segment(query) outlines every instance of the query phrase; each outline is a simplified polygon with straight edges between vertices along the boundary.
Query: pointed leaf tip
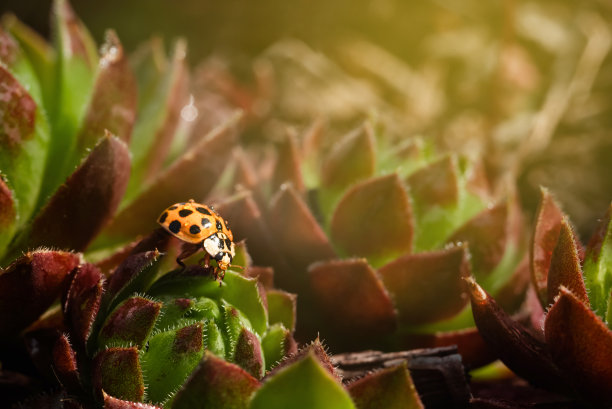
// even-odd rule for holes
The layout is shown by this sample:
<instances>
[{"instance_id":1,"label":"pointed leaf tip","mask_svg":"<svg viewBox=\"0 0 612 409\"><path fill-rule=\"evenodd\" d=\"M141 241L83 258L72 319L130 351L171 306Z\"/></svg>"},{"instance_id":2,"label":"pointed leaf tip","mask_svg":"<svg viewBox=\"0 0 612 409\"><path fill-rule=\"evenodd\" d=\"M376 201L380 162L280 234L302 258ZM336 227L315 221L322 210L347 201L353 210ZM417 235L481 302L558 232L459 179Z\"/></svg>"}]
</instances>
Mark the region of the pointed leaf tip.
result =
<instances>
[{"instance_id":1,"label":"pointed leaf tip","mask_svg":"<svg viewBox=\"0 0 612 409\"><path fill-rule=\"evenodd\" d=\"M530 333L520 324L512 319L476 282L472 277L466 279L472 303L472 310L476 324L480 333L488 346L494 350L499 358L513 371L535 385L546 387L555 390L561 390L567 386L561 375L561 371L557 367L548 353L545 344Z\"/></svg>"},{"instance_id":2,"label":"pointed leaf tip","mask_svg":"<svg viewBox=\"0 0 612 409\"><path fill-rule=\"evenodd\" d=\"M119 399L115 397L109 395L103 390L104 409L164 409L162 407L142 403Z\"/></svg>"},{"instance_id":3,"label":"pointed leaf tip","mask_svg":"<svg viewBox=\"0 0 612 409\"><path fill-rule=\"evenodd\" d=\"M379 269L380 276L393 299L398 312L398 318L401 323L412 325L438 321L445 318L449 318L460 312L469 301L464 295L464 283L462 279L470 274L470 265L466 245L450 247L440 251L405 255L387 264Z\"/></svg>"},{"instance_id":4,"label":"pointed leaf tip","mask_svg":"<svg viewBox=\"0 0 612 409\"><path fill-rule=\"evenodd\" d=\"M548 347L556 363L568 373L568 378L579 390L585 398L606 405L612 405L612 365L612 330L606 327L602 320L594 314L584 302L570 290L562 286L558 297L546 316L545 325L545 336Z\"/></svg>"},{"instance_id":5,"label":"pointed leaf tip","mask_svg":"<svg viewBox=\"0 0 612 409\"><path fill-rule=\"evenodd\" d=\"M327 324L333 325L333 329L349 328L366 333L388 333L396 327L396 312L390 297L382 282L376 273L364 259L353 259L351 260L336 260L313 264L308 271L312 289L326 317Z\"/></svg>"},{"instance_id":6,"label":"pointed leaf tip","mask_svg":"<svg viewBox=\"0 0 612 409\"><path fill-rule=\"evenodd\" d=\"M332 216L330 227L331 238L338 249L346 256L366 257L374 266L378 266L394 258L412 250L413 229L412 208L408 195L398 175L390 174L366 180L355 185L341 198Z\"/></svg>"},{"instance_id":7,"label":"pointed leaf tip","mask_svg":"<svg viewBox=\"0 0 612 409\"><path fill-rule=\"evenodd\" d=\"M575 239L575 235L566 217L562 219L557 243L554 249L550 262L547 283L547 305L552 304L559 293L559 288L563 286L569 289L576 296L586 304L590 303L588 297L584 283L578 249Z\"/></svg>"},{"instance_id":8,"label":"pointed leaf tip","mask_svg":"<svg viewBox=\"0 0 612 409\"><path fill-rule=\"evenodd\" d=\"M80 256L75 253L39 250L26 254L8 266L0 276L0 335L4 337L11 336L28 325L47 309L65 287L70 273L80 263Z\"/></svg>"},{"instance_id":9,"label":"pointed leaf tip","mask_svg":"<svg viewBox=\"0 0 612 409\"><path fill-rule=\"evenodd\" d=\"M238 409L246 409L250 395L258 388L260 382L241 368L218 357L207 351L201 362L191 374L174 398L171 409L188 409L199 407Z\"/></svg>"},{"instance_id":10,"label":"pointed leaf tip","mask_svg":"<svg viewBox=\"0 0 612 409\"><path fill-rule=\"evenodd\" d=\"M348 385L348 390L354 401L356 406L360 409L373 409L377 408L394 409L425 409L417 392L411 377L405 363L390 368L386 368L369 374L362 378Z\"/></svg>"},{"instance_id":11,"label":"pointed leaf tip","mask_svg":"<svg viewBox=\"0 0 612 409\"><path fill-rule=\"evenodd\" d=\"M347 187L360 180L372 176L375 170L375 144L372 125L366 124L342 138L333 148L323 164L321 179L321 184L323 188L332 190L339 193Z\"/></svg>"},{"instance_id":12,"label":"pointed leaf tip","mask_svg":"<svg viewBox=\"0 0 612 409\"><path fill-rule=\"evenodd\" d=\"M253 376L259 380L263 375L265 370L264 356L260 342L256 335L244 328L241 331L236 343L234 358L234 362L235 362Z\"/></svg>"},{"instance_id":13,"label":"pointed leaf tip","mask_svg":"<svg viewBox=\"0 0 612 409\"><path fill-rule=\"evenodd\" d=\"M93 362L92 377L93 385L97 394L102 395L102 391L120 399L137 402L141 401L144 395L144 383L140 366L138 350L134 347L130 348L112 348L104 350L97 354Z\"/></svg>"},{"instance_id":14,"label":"pointed leaf tip","mask_svg":"<svg viewBox=\"0 0 612 409\"><path fill-rule=\"evenodd\" d=\"M33 137L36 117L37 104L27 91L4 65L0 65L0 147L8 152L13 152L25 141Z\"/></svg>"},{"instance_id":15,"label":"pointed leaf tip","mask_svg":"<svg viewBox=\"0 0 612 409\"><path fill-rule=\"evenodd\" d=\"M32 247L44 245L80 251L85 249L102 228L112 217L124 192L129 176L130 162L128 149L124 142L113 136L106 135L96 146L85 160L56 192L34 221L27 246Z\"/></svg>"},{"instance_id":16,"label":"pointed leaf tip","mask_svg":"<svg viewBox=\"0 0 612 409\"><path fill-rule=\"evenodd\" d=\"M88 339L95 319L99 310L103 289L103 284L102 275L98 268L91 264L87 263L79 266L73 278L67 293L64 305L64 311L65 319L69 326L71 335L77 349L81 352L85 350L85 344Z\"/></svg>"},{"instance_id":17,"label":"pointed leaf tip","mask_svg":"<svg viewBox=\"0 0 612 409\"><path fill-rule=\"evenodd\" d=\"M547 306L547 292L548 274L553 252L558 240L562 220L564 215L548 190L541 187L541 199L537 213L530 251L530 259L532 280L537 291L538 296L543 306Z\"/></svg>"},{"instance_id":18,"label":"pointed leaf tip","mask_svg":"<svg viewBox=\"0 0 612 409\"><path fill-rule=\"evenodd\" d=\"M107 31L106 40L102 48L102 54L96 79L94 84L93 91L77 140L81 153L94 146L104 133L106 129L127 143L130 139L133 125L136 117L137 99L136 81L130 68L121 44L114 31Z\"/></svg>"},{"instance_id":19,"label":"pointed leaf tip","mask_svg":"<svg viewBox=\"0 0 612 409\"><path fill-rule=\"evenodd\" d=\"M350 397L339 382L321 365L313 353L309 353L304 357L290 365L283 368L267 378L263 385L255 392L248 409L278 409L291 407L297 409L315 408L324 409L356 409Z\"/></svg>"}]
</instances>

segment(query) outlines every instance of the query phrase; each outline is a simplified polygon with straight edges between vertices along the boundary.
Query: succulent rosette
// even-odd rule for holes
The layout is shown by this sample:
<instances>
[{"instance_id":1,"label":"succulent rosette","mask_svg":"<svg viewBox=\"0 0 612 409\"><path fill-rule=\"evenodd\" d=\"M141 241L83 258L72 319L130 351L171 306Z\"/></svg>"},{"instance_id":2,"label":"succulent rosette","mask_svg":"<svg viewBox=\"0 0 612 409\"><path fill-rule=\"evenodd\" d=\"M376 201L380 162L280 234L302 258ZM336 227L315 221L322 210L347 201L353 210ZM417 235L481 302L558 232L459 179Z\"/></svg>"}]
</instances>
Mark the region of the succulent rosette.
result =
<instances>
[{"instance_id":1,"label":"succulent rosette","mask_svg":"<svg viewBox=\"0 0 612 409\"><path fill-rule=\"evenodd\" d=\"M599 222L598 226L587 246L583 248L568 219L547 190L542 189L541 201L533 233L533 240L530 255L530 266L533 288L531 325L525 325L514 320L500 308L494 298L472 279L468 279L471 290L471 301L475 320L484 339L497 352L504 363L517 374L534 385L562 393L579 397L594 404L609 407L612 403L612 329L611 325L612 273L610 258L612 251L612 235L611 208Z\"/></svg>"},{"instance_id":2,"label":"succulent rosette","mask_svg":"<svg viewBox=\"0 0 612 409\"><path fill-rule=\"evenodd\" d=\"M482 168L477 164L450 154L436 154L432 147L418 139L392 139L368 124L336 139L317 126L309 130L300 142L293 135L278 147L276 165L258 182L253 177L252 164L243 153L239 155L235 173L235 183L244 189L220 208L233 222L233 229L239 240L245 238L256 263L274 265L277 282L281 287L300 295L299 323L305 334L320 328L333 348L366 348L403 349L416 346L458 344L467 361L472 362L487 355L478 349L483 345L473 324L463 278L473 274L484 287L496 294L504 294L509 309L516 308L527 280L519 266L524 248L520 226L520 215L513 197L494 201Z\"/></svg>"},{"instance_id":3,"label":"succulent rosette","mask_svg":"<svg viewBox=\"0 0 612 409\"><path fill-rule=\"evenodd\" d=\"M264 289L257 279L229 270L221 284L212 279L209 270L196 264L164 274L160 270L161 250L167 246L170 236L159 229L135 247L130 255L106 278L96 265L82 262L80 255L67 252L39 250L29 253L13 262L0 277L2 283L0 328L3 338L10 338L25 328L26 347L36 367L51 381L57 379L75 402L84 407L96 406L107 400L119 399L131 402L145 402L166 407L185 407L173 403L176 397L191 393L185 385L187 379L201 362L214 361L216 367L226 365L217 361L234 362L237 380L256 386L267 370L297 348L292 336L295 320L295 296L278 290ZM33 322L53 301L57 291L61 292L61 305L39 321ZM248 260L241 248L238 262ZM230 377L222 381L231 383L234 378Z\"/></svg>"}]
</instances>

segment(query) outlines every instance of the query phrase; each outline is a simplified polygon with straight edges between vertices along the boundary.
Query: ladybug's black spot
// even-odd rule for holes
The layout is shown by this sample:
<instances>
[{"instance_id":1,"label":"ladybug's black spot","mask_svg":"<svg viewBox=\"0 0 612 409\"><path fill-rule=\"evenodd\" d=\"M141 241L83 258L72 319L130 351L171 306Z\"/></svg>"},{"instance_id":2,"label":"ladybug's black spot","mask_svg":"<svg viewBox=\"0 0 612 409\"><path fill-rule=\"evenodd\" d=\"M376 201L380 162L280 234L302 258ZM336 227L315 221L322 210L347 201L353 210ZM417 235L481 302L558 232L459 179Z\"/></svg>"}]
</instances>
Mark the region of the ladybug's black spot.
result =
<instances>
[{"instance_id":1,"label":"ladybug's black spot","mask_svg":"<svg viewBox=\"0 0 612 409\"><path fill-rule=\"evenodd\" d=\"M202 226L205 228L209 228L211 225L210 219L203 217L201 221Z\"/></svg>"},{"instance_id":2,"label":"ladybug's black spot","mask_svg":"<svg viewBox=\"0 0 612 409\"><path fill-rule=\"evenodd\" d=\"M178 213L180 217L185 217L193 213L193 211L188 209L183 209L178 212Z\"/></svg>"},{"instance_id":3,"label":"ladybug's black spot","mask_svg":"<svg viewBox=\"0 0 612 409\"><path fill-rule=\"evenodd\" d=\"M191 225L189 229L189 232L194 235L200 233L201 230L199 226L195 225Z\"/></svg>"},{"instance_id":4,"label":"ladybug's black spot","mask_svg":"<svg viewBox=\"0 0 612 409\"><path fill-rule=\"evenodd\" d=\"M230 249L231 247L231 240L227 239L225 239L225 244L227 249Z\"/></svg>"},{"instance_id":5,"label":"ladybug's black spot","mask_svg":"<svg viewBox=\"0 0 612 409\"><path fill-rule=\"evenodd\" d=\"M201 213L207 215L211 215L210 211L204 207L196 207L196 210Z\"/></svg>"},{"instance_id":6,"label":"ladybug's black spot","mask_svg":"<svg viewBox=\"0 0 612 409\"><path fill-rule=\"evenodd\" d=\"M169 231L175 234L178 234L180 231L181 227L181 223L177 220L173 220L169 225L168 227Z\"/></svg>"},{"instance_id":7,"label":"ladybug's black spot","mask_svg":"<svg viewBox=\"0 0 612 409\"><path fill-rule=\"evenodd\" d=\"M166 219L168 215L168 214L169 213L165 212L160 216L159 221L159 223L164 223L164 222Z\"/></svg>"},{"instance_id":8,"label":"ladybug's black spot","mask_svg":"<svg viewBox=\"0 0 612 409\"><path fill-rule=\"evenodd\" d=\"M221 231L222 229L222 225L220 221L218 219L216 222L216 227L218 231Z\"/></svg>"},{"instance_id":9,"label":"ladybug's black spot","mask_svg":"<svg viewBox=\"0 0 612 409\"><path fill-rule=\"evenodd\" d=\"M169 206L168 210L174 210L179 206L174 205L170 207Z\"/></svg>"},{"instance_id":10,"label":"ladybug's black spot","mask_svg":"<svg viewBox=\"0 0 612 409\"><path fill-rule=\"evenodd\" d=\"M224 242L223 240L219 240L218 243L218 247L220 250L224 250Z\"/></svg>"}]
</instances>

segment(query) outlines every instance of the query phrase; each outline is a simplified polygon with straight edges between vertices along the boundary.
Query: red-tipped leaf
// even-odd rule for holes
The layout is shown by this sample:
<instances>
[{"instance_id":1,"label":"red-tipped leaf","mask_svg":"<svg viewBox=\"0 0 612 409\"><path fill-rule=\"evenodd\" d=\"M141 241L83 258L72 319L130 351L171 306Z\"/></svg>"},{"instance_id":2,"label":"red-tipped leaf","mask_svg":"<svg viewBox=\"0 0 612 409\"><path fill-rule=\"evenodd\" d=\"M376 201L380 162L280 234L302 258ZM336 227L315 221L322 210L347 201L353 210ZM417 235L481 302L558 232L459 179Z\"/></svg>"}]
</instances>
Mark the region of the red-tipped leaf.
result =
<instances>
[{"instance_id":1,"label":"red-tipped leaf","mask_svg":"<svg viewBox=\"0 0 612 409\"><path fill-rule=\"evenodd\" d=\"M470 274L470 266L466 247L464 245L450 247L444 250L432 252L405 255L380 268L379 273L387 289L391 295L398 312L398 318L400 322L409 325L421 324L450 318L461 311L469 301L464 295L464 283L463 278Z\"/></svg>"},{"instance_id":2,"label":"red-tipped leaf","mask_svg":"<svg viewBox=\"0 0 612 409\"><path fill-rule=\"evenodd\" d=\"M0 336L5 337L13 335L38 318L52 303L66 286L68 275L79 263L79 254L65 252L39 250L27 254L18 259L9 266L0 275Z\"/></svg>"},{"instance_id":3,"label":"red-tipped leaf","mask_svg":"<svg viewBox=\"0 0 612 409\"><path fill-rule=\"evenodd\" d=\"M612 405L612 360L612 332L596 314L577 296L567 288L561 287L560 294L546 316L545 325L545 335L548 349L558 366L564 369L572 384L576 386L585 398L607 406Z\"/></svg>"},{"instance_id":4,"label":"red-tipped leaf","mask_svg":"<svg viewBox=\"0 0 612 409\"><path fill-rule=\"evenodd\" d=\"M396 324L396 312L390 297L381 280L365 259L352 259L350 260L337 260L313 264L308 271L313 292L328 322L333 322L336 329L343 328L348 328L365 333L387 333L393 330Z\"/></svg>"}]
</instances>

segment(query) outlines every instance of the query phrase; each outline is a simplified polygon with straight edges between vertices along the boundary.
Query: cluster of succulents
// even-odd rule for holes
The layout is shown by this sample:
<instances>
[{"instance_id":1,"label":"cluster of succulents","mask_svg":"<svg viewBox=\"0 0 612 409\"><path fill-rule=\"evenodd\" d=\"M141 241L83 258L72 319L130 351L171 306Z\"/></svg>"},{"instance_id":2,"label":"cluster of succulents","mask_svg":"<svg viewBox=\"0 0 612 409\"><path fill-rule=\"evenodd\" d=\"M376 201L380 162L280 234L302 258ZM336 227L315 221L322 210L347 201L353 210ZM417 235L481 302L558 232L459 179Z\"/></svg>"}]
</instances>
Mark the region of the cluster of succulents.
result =
<instances>
[{"instance_id":1,"label":"cluster of succulents","mask_svg":"<svg viewBox=\"0 0 612 409\"><path fill-rule=\"evenodd\" d=\"M277 284L300 295L299 324L304 331L322 329L331 346L351 349L375 346L389 350L416 346L458 344L467 362L486 356L478 349L483 345L472 322L468 299L464 295L464 278L472 274L490 291L496 294L504 293L507 284L516 289L517 294L506 294L508 308L515 308L520 302L523 269L518 268L525 245L522 239L520 213L511 195L494 200L483 171L479 164L452 154L438 154L419 139L395 141L368 123L337 139L319 127L310 130L300 142L291 136L279 147L276 165L264 180L247 179L248 157L241 154L235 174L237 184L244 188L220 207L232 220L234 230L239 239L244 238L256 262L275 266Z\"/></svg>"},{"instance_id":2,"label":"cluster of succulents","mask_svg":"<svg viewBox=\"0 0 612 409\"><path fill-rule=\"evenodd\" d=\"M513 319L498 306L497 302L472 279L468 279L475 321L483 337L508 367L533 384L557 392L577 396L593 404L608 406L612 403L612 326L611 322L612 276L610 257L612 250L612 235L611 208L599 222L599 226L585 248L580 243L568 219L547 190L542 190L542 197L533 234L533 240L530 255L530 266L534 292L531 300L532 314L530 322L525 325Z\"/></svg>"},{"instance_id":3,"label":"cluster of succulents","mask_svg":"<svg viewBox=\"0 0 612 409\"><path fill-rule=\"evenodd\" d=\"M185 42L177 41L169 59L159 38L148 42L128 58L114 32L109 32L99 54L93 39L65 0L55 0L53 46L12 17L4 17L0 31L0 266L0 398L19 407L106 408L380 408L449 407L450 403L436 403L405 359L395 360L376 371L348 380L316 336L320 335L337 352L377 348L391 352L416 347L457 345L464 364L473 368L500 357L508 367L534 385L595 405L610 405L612 346L611 224L609 212L584 250L566 216L544 190L528 256L522 214L513 182L506 183L501 176L508 167L518 174L521 158L509 153L500 161L499 137L513 143L528 125L513 115L536 109L532 95L549 97L566 82L544 83L520 39L499 46L500 61L513 60L517 72L506 71L503 64L484 65L481 72L439 84L440 64L466 56L446 54L439 38L428 41L432 67L413 70L365 40L345 43L339 66L295 40L274 45L254 62L255 87L240 85L220 60L208 60L189 78ZM192 256L178 269L174 261L179 242L154 223L162 208L191 198L212 200L234 231L238 255L220 283ZM544 104L538 115L554 113L551 128L535 128L522 156L534 145L546 144L579 91L588 91L609 47L600 19L590 16L594 28L586 31L590 46L569 84L580 81L551 106ZM466 407L470 395L460 361L452 377L462 391L452 407ZM496 88L487 100L478 91L496 77L511 95L504 99ZM473 104L471 113L442 103L442 89L450 101L467 97ZM377 89L341 71L345 68L365 72ZM508 403L475 399L472 406L515 407ZM494 135L476 148L467 132ZM476 44L476 53L486 55L492 44ZM433 134L430 139L409 136L423 129ZM542 16L523 7L519 16ZM298 343L315 339L298 351Z\"/></svg>"}]
</instances>

